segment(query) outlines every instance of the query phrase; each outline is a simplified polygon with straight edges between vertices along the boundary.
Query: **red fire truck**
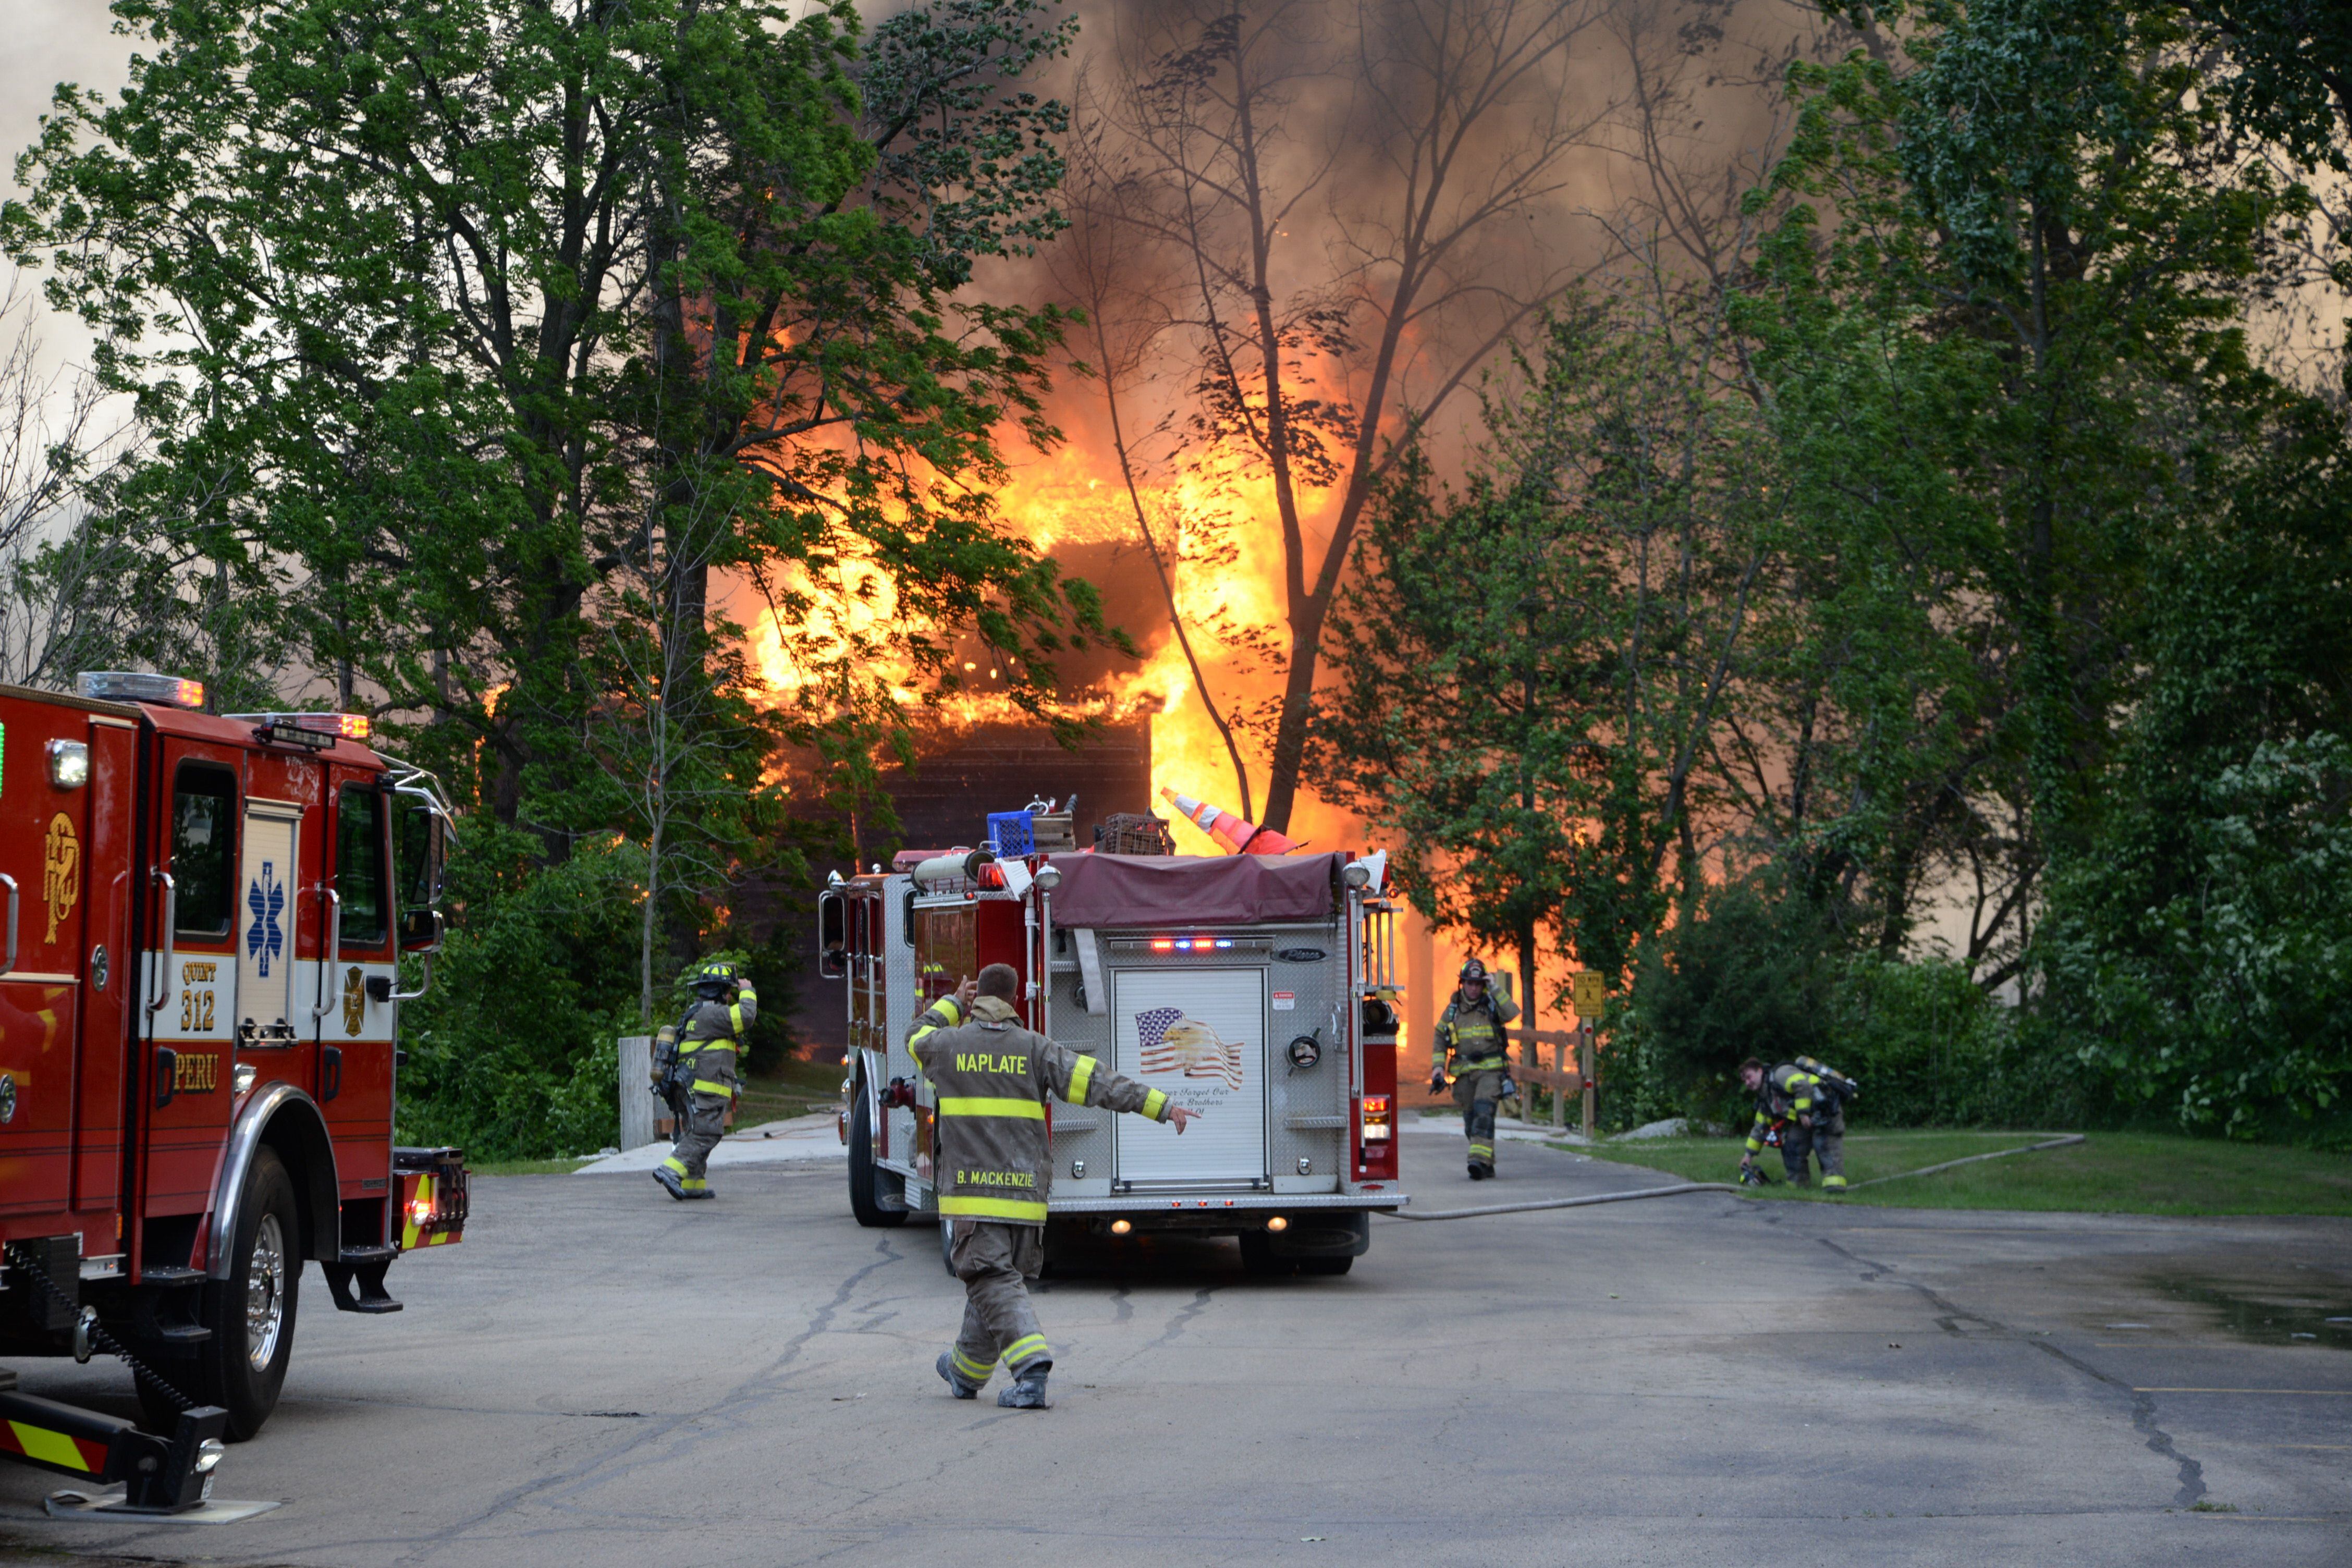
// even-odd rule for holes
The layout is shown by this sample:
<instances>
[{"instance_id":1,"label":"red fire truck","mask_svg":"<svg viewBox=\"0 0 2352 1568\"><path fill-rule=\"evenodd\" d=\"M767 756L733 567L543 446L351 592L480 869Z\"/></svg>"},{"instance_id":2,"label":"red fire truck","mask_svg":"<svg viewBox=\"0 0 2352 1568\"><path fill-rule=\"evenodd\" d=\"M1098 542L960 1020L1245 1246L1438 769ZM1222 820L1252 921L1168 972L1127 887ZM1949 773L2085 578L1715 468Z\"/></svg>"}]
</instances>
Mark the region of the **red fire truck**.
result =
<instances>
[{"instance_id":1,"label":"red fire truck","mask_svg":"<svg viewBox=\"0 0 2352 1568\"><path fill-rule=\"evenodd\" d=\"M448 812L431 776L366 747L367 720L344 714L214 715L198 682L141 673L84 674L78 697L0 686L0 892L6 896L0 984L0 1355L116 1354L131 1363L148 1427L16 1391L16 1373L0 1369L0 1453L90 1482L126 1482L131 1508L181 1510L199 1503L222 1446L257 1431L275 1405L291 1355L301 1266L317 1261L338 1309L374 1314L400 1310L383 1288L386 1268L405 1248L457 1241L466 1215L467 1181L460 1152L393 1147L398 1003L398 959L438 949L437 895Z\"/></svg>"},{"instance_id":2,"label":"red fire truck","mask_svg":"<svg viewBox=\"0 0 2352 1568\"><path fill-rule=\"evenodd\" d=\"M1181 1140L1168 1128L1083 1107L1052 1104L1048 1252L1080 1236L1171 1231L1237 1237L1249 1272L1343 1274L1370 1246L1369 1215L1407 1204L1397 1179L1393 910L1382 895L1386 857L1337 853L1213 857L1032 852L1021 828L992 817L1003 837L977 851L900 855L892 870L835 879L820 898L820 971L848 981L845 1099L841 1116L852 1211L861 1225L883 1227L937 1209L931 1184L933 1091L903 1038L919 1012L989 963L1007 963L1020 974L1025 1024L1203 1113Z\"/></svg>"}]
</instances>

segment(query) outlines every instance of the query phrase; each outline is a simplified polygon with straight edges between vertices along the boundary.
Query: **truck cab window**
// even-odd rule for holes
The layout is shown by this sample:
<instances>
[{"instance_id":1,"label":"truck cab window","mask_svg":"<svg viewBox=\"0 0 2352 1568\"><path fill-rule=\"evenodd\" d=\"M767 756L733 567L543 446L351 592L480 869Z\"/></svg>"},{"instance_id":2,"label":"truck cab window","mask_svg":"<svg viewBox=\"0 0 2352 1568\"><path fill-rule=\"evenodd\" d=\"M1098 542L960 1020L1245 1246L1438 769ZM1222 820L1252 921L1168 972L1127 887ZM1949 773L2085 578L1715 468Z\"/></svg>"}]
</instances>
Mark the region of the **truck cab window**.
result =
<instances>
[{"instance_id":1,"label":"truck cab window","mask_svg":"<svg viewBox=\"0 0 2352 1568\"><path fill-rule=\"evenodd\" d=\"M173 808L171 868L176 889L174 938L219 941L229 937L235 871L236 785L233 774L218 765L183 763L175 774Z\"/></svg>"},{"instance_id":2,"label":"truck cab window","mask_svg":"<svg viewBox=\"0 0 2352 1568\"><path fill-rule=\"evenodd\" d=\"M385 941L387 931L382 797L373 787L349 786L341 791L335 823L335 885L341 907L340 942L347 946L373 946Z\"/></svg>"}]
</instances>

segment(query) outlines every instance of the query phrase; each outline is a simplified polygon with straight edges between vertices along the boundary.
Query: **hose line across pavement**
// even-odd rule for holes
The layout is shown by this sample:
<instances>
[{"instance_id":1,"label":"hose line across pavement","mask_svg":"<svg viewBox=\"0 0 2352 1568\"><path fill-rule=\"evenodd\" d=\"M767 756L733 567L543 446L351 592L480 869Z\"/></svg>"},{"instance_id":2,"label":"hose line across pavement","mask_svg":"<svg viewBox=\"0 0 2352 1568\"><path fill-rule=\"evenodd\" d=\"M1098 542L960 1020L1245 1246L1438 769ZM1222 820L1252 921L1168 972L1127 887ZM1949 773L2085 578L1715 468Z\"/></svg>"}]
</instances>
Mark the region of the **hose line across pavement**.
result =
<instances>
[{"instance_id":1,"label":"hose line across pavement","mask_svg":"<svg viewBox=\"0 0 2352 1568\"><path fill-rule=\"evenodd\" d=\"M1726 1193L1736 1196L1746 1195L1742 1186L1723 1183L1698 1183L1575 1197L1504 1204L1423 1213L1399 1211L1390 1217L1420 1222L1445 1221L1517 1213L1560 1209L1701 1193ZM2086 1135L2072 1134L2035 1143L1963 1158L1853 1184L1848 1191L1938 1172L1965 1164L2084 1143Z\"/></svg>"}]
</instances>

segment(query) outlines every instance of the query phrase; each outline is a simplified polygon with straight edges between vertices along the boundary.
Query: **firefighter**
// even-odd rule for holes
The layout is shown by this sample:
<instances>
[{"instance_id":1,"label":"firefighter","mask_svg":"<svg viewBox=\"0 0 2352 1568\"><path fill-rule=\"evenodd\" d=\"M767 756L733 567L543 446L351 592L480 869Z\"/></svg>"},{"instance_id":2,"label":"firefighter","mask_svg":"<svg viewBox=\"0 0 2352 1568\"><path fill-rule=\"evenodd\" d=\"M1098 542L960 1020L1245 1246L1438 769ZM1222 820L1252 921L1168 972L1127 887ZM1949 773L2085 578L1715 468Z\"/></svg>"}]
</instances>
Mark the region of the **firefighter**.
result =
<instances>
[{"instance_id":1,"label":"firefighter","mask_svg":"<svg viewBox=\"0 0 2352 1568\"><path fill-rule=\"evenodd\" d=\"M737 1064L744 1032L757 1016L756 989L730 964L713 962L698 965L689 980L695 999L673 1031L678 1056L675 1078L683 1092L672 1103L677 1113L677 1137L670 1155L652 1172L656 1180L677 1200L708 1199L714 1196L706 1181L707 1158L721 1138L725 1116L739 1086Z\"/></svg>"},{"instance_id":2,"label":"firefighter","mask_svg":"<svg viewBox=\"0 0 2352 1568\"><path fill-rule=\"evenodd\" d=\"M1843 1167L1842 1143L1845 1127L1843 1106L1847 1080L1807 1057L1767 1069L1759 1059L1750 1057L1738 1068L1742 1083L1757 1098L1754 1118L1740 1163L1743 1181L1750 1180L1769 1130L1779 1125L1784 1173L1794 1186L1810 1185L1808 1154L1818 1156L1824 1191L1842 1192L1848 1184Z\"/></svg>"},{"instance_id":3,"label":"firefighter","mask_svg":"<svg viewBox=\"0 0 2352 1568\"><path fill-rule=\"evenodd\" d=\"M1497 1103L1507 1092L1507 1060L1504 1027L1519 1016L1516 1002L1494 993L1484 963L1474 957L1465 963L1458 973L1458 986L1435 1026L1430 1084L1433 1094L1445 1089L1450 1058L1454 1099L1463 1115L1468 1147L1468 1176L1474 1181L1487 1180L1495 1175L1495 1119Z\"/></svg>"},{"instance_id":4,"label":"firefighter","mask_svg":"<svg viewBox=\"0 0 2352 1568\"><path fill-rule=\"evenodd\" d=\"M1054 1362L1025 1287L1042 1268L1051 1169L1046 1098L1139 1114L1173 1125L1180 1135L1195 1112L1172 1105L1163 1091L1139 1084L1021 1026L1013 1004L1019 979L1011 966L992 963L919 1016L909 1032L908 1046L933 1084L936 1104L934 1169L941 1223L951 1226L950 1260L968 1292L962 1330L952 1349L940 1353L935 1368L958 1400L976 1398L1001 1360L1014 1381L998 1394L999 1407L1046 1409L1046 1379Z\"/></svg>"}]
</instances>

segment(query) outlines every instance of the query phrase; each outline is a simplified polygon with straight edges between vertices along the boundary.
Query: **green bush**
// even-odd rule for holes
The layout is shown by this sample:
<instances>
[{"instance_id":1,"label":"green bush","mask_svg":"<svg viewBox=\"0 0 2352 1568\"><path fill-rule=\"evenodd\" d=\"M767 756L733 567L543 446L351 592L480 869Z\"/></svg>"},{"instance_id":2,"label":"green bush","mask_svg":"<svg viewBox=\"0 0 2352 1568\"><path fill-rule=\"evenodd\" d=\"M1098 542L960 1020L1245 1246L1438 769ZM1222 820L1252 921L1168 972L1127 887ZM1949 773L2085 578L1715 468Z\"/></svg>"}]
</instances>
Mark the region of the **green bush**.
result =
<instances>
[{"instance_id":1,"label":"green bush","mask_svg":"<svg viewBox=\"0 0 2352 1568\"><path fill-rule=\"evenodd\" d=\"M2352 1145L2345 1096L2352 1085L2352 826L2345 807L2352 745L2323 733L2256 746L2244 763L2176 784L2177 810L2119 813L2099 858L2056 883L2041 942L2048 1002L2039 1025L2047 1049L2115 1086L2120 1105L2141 1119L2241 1138L2285 1137L2332 1148Z\"/></svg>"},{"instance_id":2,"label":"green bush","mask_svg":"<svg viewBox=\"0 0 2352 1568\"><path fill-rule=\"evenodd\" d=\"M1630 1005L1612 1017L1612 1041L1604 1119L1612 1129L1675 1115L1710 1123L1745 1121L1748 1100L1734 1069L1749 1054L1770 1062L1827 1052L1832 954L1818 921L1790 900L1775 900L1753 885L1735 884L1712 891L1696 913L1651 946L1636 973Z\"/></svg>"},{"instance_id":3,"label":"green bush","mask_svg":"<svg viewBox=\"0 0 2352 1568\"><path fill-rule=\"evenodd\" d=\"M643 854L619 840L582 844L570 858L541 868L536 864L537 838L482 823L467 824L464 853L453 859L450 900L455 920L426 996L405 1008L397 1129L403 1142L459 1143L478 1160L538 1158L595 1151L617 1140L617 1037L638 1030L636 961Z\"/></svg>"},{"instance_id":4,"label":"green bush","mask_svg":"<svg viewBox=\"0 0 2352 1568\"><path fill-rule=\"evenodd\" d=\"M1666 934L1639 970L1630 1003L1615 1018L1613 1060L1603 1120L1614 1129L1670 1116L1737 1126L1747 1122L1752 1101L1736 1076L1738 1062L1751 1055L1771 1064L1811 1054L1863 1084L1848 1120L1863 1126L1984 1125L2082 1125L2095 1122L2084 1064L2071 1056L2038 1048L2018 1030L2015 1010L1986 995L1959 963L1939 958L1896 960L1847 952L1832 923L1802 900L1775 900L1766 886L1743 882L1711 891L1694 918Z\"/></svg>"},{"instance_id":5,"label":"green bush","mask_svg":"<svg viewBox=\"0 0 2352 1568\"><path fill-rule=\"evenodd\" d=\"M1961 963L1948 959L1887 960L1874 954L1841 963L1822 1058L1864 1086L1849 1110L1850 1124L1894 1127L2003 1124L2042 1121L2039 1075L2022 1077L2011 1009L1987 996Z\"/></svg>"}]
</instances>

